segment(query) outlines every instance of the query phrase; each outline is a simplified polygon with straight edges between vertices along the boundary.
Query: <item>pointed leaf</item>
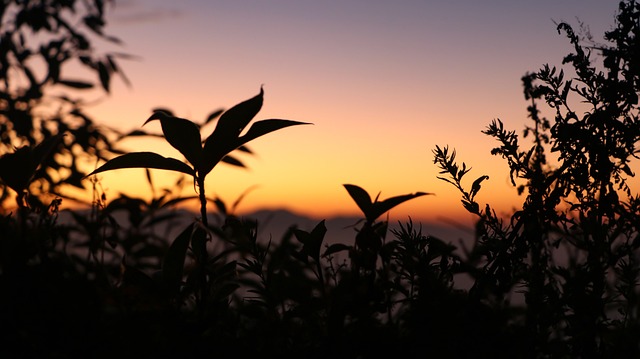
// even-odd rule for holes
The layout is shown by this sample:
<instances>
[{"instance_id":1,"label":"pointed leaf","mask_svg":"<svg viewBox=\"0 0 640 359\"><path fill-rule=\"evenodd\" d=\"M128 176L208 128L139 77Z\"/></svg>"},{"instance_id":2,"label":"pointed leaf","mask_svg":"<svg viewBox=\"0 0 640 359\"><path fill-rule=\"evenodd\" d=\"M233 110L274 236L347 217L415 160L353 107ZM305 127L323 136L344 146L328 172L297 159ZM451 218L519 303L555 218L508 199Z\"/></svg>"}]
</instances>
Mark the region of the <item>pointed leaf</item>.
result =
<instances>
[{"instance_id":1,"label":"pointed leaf","mask_svg":"<svg viewBox=\"0 0 640 359\"><path fill-rule=\"evenodd\" d=\"M226 206L226 205L223 200L219 198L215 198L213 201L216 206L217 210L223 215L226 216L228 213Z\"/></svg>"},{"instance_id":2,"label":"pointed leaf","mask_svg":"<svg viewBox=\"0 0 640 359\"><path fill-rule=\"evenodd\" d=\"M88 176L107 171L112 170L130 168L150 168L168 170L185 173L192 176L195 174L193 169L186 164L176 159L164 157L158 154L151 152L135 152L122 155L111 160L89 174Z\"/></svg>"},{"instance_id":3,"label":"pointed leaf","mask_svg":"<svg viewBox=\"0 0 640 359\"><path fill-rule=\"evenodd\" d=\"M225 155L242 144L237 144L237 139L242 131L255 116L259 111L263 103L263 91L261 87L260 93L257 96L236 105L222 114L212 134L206 139L203 152L204 162L199 170L205 175L210 172ZM212 119L210 114L207 122Z\"/></svg>"},{"instance_id":4,"label":"pointed leaf","mask_svg":"<svg viewBox=\"0 0 640 359\"><path fill-rule=\"evenodd\" d=\"M191 224L179 234L170 246L164 258L162 269L162 273L165 284L168 286L170 293L174 294L178 292L182 279L186 254L192 236L193 228L193 224Z\"/></svg>"},{"instance_id":5,"label":"pointed leaf","mask_svg":"<svg viewBox=\"0 0 640 359\"><path fill-rule=\"evenodd\" d=\"M244 136L232 139L220 138L220 141L216 142L215 137L215 131L207 140L204 147L204 162L202 167L200 173L205 175L211 171L227 154L236 149L241 147L246 143L256 138L268 133L287 127L295 125L308 124L302 122L286 120L273 119L260 121L253 124Z\"/></svg>"},{"instance_id":6,"label":"pointed leaf","mask_svg":"<svg viewBox=\"0 0 640 359\"><path fill-rule=\"evenodd\" d=\"M343 185L348 192L351 197L356 203L366 217L368 218L367 213L369 213L371 209L372 203L370 195L366 191L360 187L355 185L347 184Z\"/></svg>"},{"instance_id":7,"label":"pointed leaf","mask_svg":"<svg viewBox=\"0 0 640 359\"><path fill-rule=\"evenodd\" d=\"M134 130L130 132L122 135L120 138L121 139L126 137L143 136L156 136L143 130ZM160 137L159 134L158 137Z\"/></svg>"},{"instance_id":8,"label":"pointed leaf","mask_svg":"<svg viewBox=\"0 0 640 359\"><path fill-rule=\"evenodd\" d=\"M88 89L93 87L93 84L88 82L73 80L58 80L57 83L70 87L78 89Z\"/></svg>"},{"instance_id":9,"label":"pointed leaf","mask_svg":"<svg viewBox=\"0 0 640 359\"><path fill-rule=\"evenodd\" d=\"M217 110L212 112L206 119L204 123L205 124L206 124L214 120L220 116L224 111L223 109L219 109Z\"/></svg>"},{"instance_id":10,"label":"pointed leaf","mask_svg":"<svg viewBox=\"0 0 640 359\"><path fill-rule=\"evenodd\" d=\"M106 92L110 92L110 84L111 72L110 68L107 67L108 63L100 62L98 62L98 69L100 81L103 88Z\"/></svg>"},{"instance_id":11,"label":"pointed leaf","mask_svg":"<svg viewBox=\"0 0 640 359\"><path fill-rule=\"evenodd\" d=\"M256 122L252 125L244 136L240 137L238 142L233 149L238 148L252 140L262 136L269 133L288 127L298 125L306 125L311 123L280 119L269 119Z\"/></svg>"},{"instance_id":12,"label":"pointed leaf","mask_svg":"<svg viewBox=\"0 0 640 359\"><path fill-rule=\"evenodd\" d=\"M144 124L154 120L160 120L163 133L167 141L175 148L182 153L185 157L196 169L200 166L202 155L201 138L199 128L196 124L186 119L172 116L162 111L156 111L152 115Z\"/></svg>"},{"instance_id":13,"label":"pointed leaf","mask_svg":"<svg viewBox=\"0 0 640 359\"><path fill-rule=\"evenodd\" d=\"M263 103L263 96L264 92L261 87L259 94L252 98L236 105L225 112L221 116L214 131L221 137L228 138L238 138L243 129L244 129L260 110Z\"/></svg>"},{"instance_id":14,"label":"pointed leaf","mask_svg":"<svg viewBox=\"0 0 640 359\"><path fill-rule=\"evenodd\" d=\"M248 147L243 145L243 146L238 147L237 150L245 153L252 154L253 154L253 151L249 148Z\"/></svg>"},{"instance_id":15,"label":"pointed leaf","mask_svg":"<svg viewBox=\"0 0 640 359\"><path fill-rule=\"evenodd\" d=\"M372 222L385 213L394 207L398 205L411 199L426 195L431 195L431 193L417 192L416 193L398 196L387 199L381 202L377 202L373 203L370 211L366 215L368 221Z\"/></svg>"},{"instance_id":16,"label":"pointed leaf","mask_svg":"<svg viewBox=\"0 0 640 359\"><path fill-rule=\"evenodd\" d=\"M175 116L175 114L170 110L166 108L162 107L157 107L152 109L152 113L159 112L164 112L168 115L171 116Z\"/></svg>"},{"instance_id":17,"label":"pointed leaf","mask_svg":"<svg viewBox=\"0 0 640 359\"><path fill-rule=\"evenodd\" d=\"M305 231L299 230L294 230L294 235L303 245L301 253L306 255L318 262L320 257L320 250L327 230L325 225L325 221L323 220L318 223L310 233Z\"/></svg>"},{"instance_id":18,"label":"pointed leaf","mask_svg":"<svg viewBox=\"0 0 640 359\"><path fill-rule=\"evenodd\" d=\"M226 155L221 161L223 162L234 166L246 168L246 166L241 161L236 158L229 155Z\"/></svg>"}]
</instances>

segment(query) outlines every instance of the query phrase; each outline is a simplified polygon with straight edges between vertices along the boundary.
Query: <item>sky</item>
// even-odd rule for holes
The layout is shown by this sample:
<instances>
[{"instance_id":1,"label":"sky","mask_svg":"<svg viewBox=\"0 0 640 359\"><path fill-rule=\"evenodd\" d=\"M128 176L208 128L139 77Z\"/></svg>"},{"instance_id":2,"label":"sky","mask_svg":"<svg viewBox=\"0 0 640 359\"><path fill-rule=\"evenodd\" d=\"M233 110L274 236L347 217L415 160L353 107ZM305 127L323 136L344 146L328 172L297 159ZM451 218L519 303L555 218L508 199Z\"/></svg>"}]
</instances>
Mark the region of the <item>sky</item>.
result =
<instances>
[{"instance_id":1,"label":"sky","mask_svg":"<svg viewBox=\"0 0 640 359\"><path fill-rule=\"evenodd\" d=\"M257 94L263 86L265 102L256 120L278 118L309 122L314 125L287 128L249 143L255 156L238 155L250 169L218 165L207 178L206 192L231 203L249 188L255 188L241 201L238 212L282 208L318 218L359 213L342 184L356 184L381 199L419 191L433 193L398 206L390 213L395 219L446 220L470 223L472 217L462 208L456 188L438 179L438 169L433 163L432 150L438 145L457 149L457 159L472 167L467 184L482 175L490 175L477 198L481 204L489 203L504 215L523 202L509 182L506 162L489 154L496 142L480 132L494 119L500 118L508 128L521 132L527 119L527 104L522 93L521 77L547 63L560 66L563 56L572 50L565 36L559 35L553 22L585 23L597 41L613 24L618 0L542 0L534 1L488 0L319 1L303 0L254 1L243 0L203 1L118 0L107 16L107 33L119 37L124 44L114 50L134 55L136 59L119 62L132 86L115 78L110 94L88 110L99 122L127 131L138 129L157 106L171 109L178 116L201 122L215 109L230 107ZM111 199L121 192L131 195L149 196L143 170L120 170L101 174L101 185ZM159 139L124 141L121 146L130 151L154 151L181 159L180 154ZM153 181L168 187L176 178L166 171L153 171ZM160 131L158 123L147 125L150 131ZM191 194L194 188L186 185L184 194ZM202 136L207 136L213 127L206 127Z\"/></svg>"}]
</instances>

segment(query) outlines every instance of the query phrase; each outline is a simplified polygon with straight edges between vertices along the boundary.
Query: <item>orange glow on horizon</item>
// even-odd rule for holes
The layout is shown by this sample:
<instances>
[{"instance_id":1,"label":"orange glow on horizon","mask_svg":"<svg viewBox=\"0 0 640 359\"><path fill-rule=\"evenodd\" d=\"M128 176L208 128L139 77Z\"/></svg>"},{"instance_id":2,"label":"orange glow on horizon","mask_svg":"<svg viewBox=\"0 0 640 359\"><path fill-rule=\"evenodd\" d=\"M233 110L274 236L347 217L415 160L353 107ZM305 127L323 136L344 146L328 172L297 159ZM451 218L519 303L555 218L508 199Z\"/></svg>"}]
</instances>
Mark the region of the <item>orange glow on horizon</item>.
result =
<instances>
[{"instance_id":1,"label":"orange glow on horizon","mask_svg":"<svg viewBox=\"0 0 640 359\"><path fill-rule=\"evenodd\" d=\"M432 152L436 145L456 148L458 162L473 167L465 183L469 186L478 176L489 175L477 198L481 206L488 202L500 214L508 214L523 201L509 182L506 162L489 154L496 141L480 133L494 118L501 118L507 128L521 132L527 116L520 78L525 72L537 70L544 63L559 64L572 45L558 33L550 19L581 18L597 35L610 24L615 8L606 3L588 6L550 2L510 4L508 17L495 6L477 2L442 4L415 2L409 4L381 3L365 11L352 3L336 4L322 3L292 7L274 4L267 13L262 6L248 7L235 2L198 4L197 11L181 2L171 2L182 16L166 17L153 21L130 22L143 8L132 7L115 14L107 30L124 41L126 47L115 49L141 58L119 63L133 85L130 89L117 77L111 82L111 93L86 111L100 123L127 132L140 128L156 106L171 109L176 115L201 123L212 110L230 107L257 94L264 84L265 102L255 120L278 118L314 123L271 133L248 144L256 155L238 154L248 167L247 171L221 164L207 176L206 194L232 204L246 189L256 186L237 207L240 214L263 208L283 208L315 218L360 214L358 209L341 185L348 183L362 187L374 197L381 191L381 199L419 191L435 194L407 201L391 211L392 218L472 222L473 218L463 209L457 189L439 179ZM130 169L103 173L98 176L108 199L114 199L120 192L149 199L152 195L143 171ZM182 160L181 155L162 140L137 138L124 140L120 146L127 151L152 151ZM177 177L166 171L152 170L156 192L173 185ZM182 195L196 195L190 179L183 188ZM158 124L149 124L143 129L160 133ZM213 128L207 125L202 134L205 138ZM90 201L90 190L84 198Z\"/></svg>"}]
</instances>

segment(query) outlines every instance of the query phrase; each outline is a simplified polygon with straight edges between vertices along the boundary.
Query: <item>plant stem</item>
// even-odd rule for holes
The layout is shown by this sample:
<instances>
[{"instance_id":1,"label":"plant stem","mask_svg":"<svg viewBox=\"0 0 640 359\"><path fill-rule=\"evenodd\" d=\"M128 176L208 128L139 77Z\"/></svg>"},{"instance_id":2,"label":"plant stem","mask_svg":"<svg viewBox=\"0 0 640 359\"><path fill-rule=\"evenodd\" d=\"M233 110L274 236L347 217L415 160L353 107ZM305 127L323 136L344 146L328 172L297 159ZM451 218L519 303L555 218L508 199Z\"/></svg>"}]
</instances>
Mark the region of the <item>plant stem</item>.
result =
<instances>
[{"instance_id":1,"label":"plant stem","mask_svg":"<svg viewBox=\"0 0 640 359\"><path fill-rule=\"evenodd\" d=\"M202 248L202 257L200 258L200 272L201 276L200 281L201 285L200 290L200 301L198 307L200 314L200 320L204 319L206 306L208 299L208 286L206 266L208 260L206 246L206 233L203 239ZM197 185L199 189L199 194L201 214L201 219L204 227L208 229L208 223L206 205L206 199L204 183L204 176L196 176Z\"/></svg>"},{"instance_id":2,"label":"plant stem","mask_svg":"<svg viewBox=\"0 0 640 359\"><path fill-rule=\"evenodd\" d=\"M202 221L205 227L208 227L208 223L206 205L206 199L204 183L204 176L199 176L199 174L196 178L198 188L199 188L200 209L201 213Z\"/></svg>"}]
</instances>

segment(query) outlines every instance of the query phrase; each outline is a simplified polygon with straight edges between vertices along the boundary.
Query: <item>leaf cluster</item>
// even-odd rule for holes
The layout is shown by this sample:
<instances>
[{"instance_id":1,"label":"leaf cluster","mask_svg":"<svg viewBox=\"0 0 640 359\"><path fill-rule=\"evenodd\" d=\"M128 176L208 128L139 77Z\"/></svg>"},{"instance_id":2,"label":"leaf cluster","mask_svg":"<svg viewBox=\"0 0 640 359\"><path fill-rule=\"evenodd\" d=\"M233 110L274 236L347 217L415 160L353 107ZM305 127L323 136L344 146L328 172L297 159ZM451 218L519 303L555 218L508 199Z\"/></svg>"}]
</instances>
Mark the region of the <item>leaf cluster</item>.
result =
<instances>
[{"instance_id":1,"label":"leaf cluster","mask_svg":"<svg viewBox=\"0 0 640 359\"><path fill-rule=\"evenodd\" d=\"M118 152L113 142L116 131L105 126L98 126L82 109L84 101L74 95L95 87L109 93L112 78L117 75L128 82L119 66L119 60L130 56L119 53L99 54L94 45L95 41L104 41L119 44L119 40L104 32L106 11L110 1L3 1L0 5L0 155L8 155L17 152L27 153L23 146L33 146L66 135L38 165L41 169L35 176L26 188L34 201L47 201L45 193L60 193L62 188L70 186L85 190L82 179L86 174L81 169L80 163L88 160L105 159ZM79 64L90 72L96 79L70 78L65 68ZM11 197L10 186L3 181L0 185L0 204ZM44 63L44 72L40 68Z\"/></svg>"}]
</instances>

